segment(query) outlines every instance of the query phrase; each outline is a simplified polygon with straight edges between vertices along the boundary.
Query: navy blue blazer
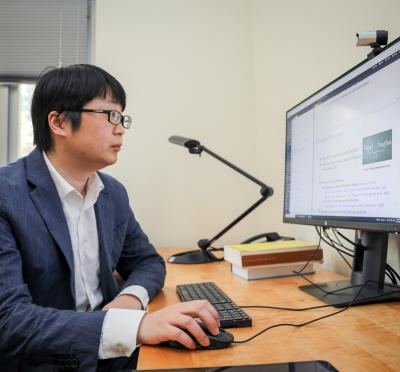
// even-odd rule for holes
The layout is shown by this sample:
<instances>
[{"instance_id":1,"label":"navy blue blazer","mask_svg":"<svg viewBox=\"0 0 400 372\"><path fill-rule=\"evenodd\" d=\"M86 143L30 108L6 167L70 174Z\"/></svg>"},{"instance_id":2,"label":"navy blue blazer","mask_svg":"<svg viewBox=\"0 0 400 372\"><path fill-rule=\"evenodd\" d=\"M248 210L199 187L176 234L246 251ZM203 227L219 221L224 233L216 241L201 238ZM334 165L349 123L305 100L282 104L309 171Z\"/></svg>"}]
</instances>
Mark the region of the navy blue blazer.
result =
<instances>
[{"instance_id":1,"label":"navy blue blazer","mask_svg":"<svg viewBox=\"0 0 400 372\"><path fill-rule=\"evenodd\" d=\"M40 151L35 149L28 156L0 169L0 371L53 371L55 366L66 367L79 365L79 371L94 371L96 367L102 326L106 311L75 312L74 264L69 231L56 188ZM95 205L100 251L100 283L105 303L110 302L120 292L113 274L115 269L125 281L124 287L135 284L146 288L151 300L164 285L165 265L135 219L130 207L126 191L120 183L110 176L98 173L105 186Z\"/></svg>"}]
</instances>

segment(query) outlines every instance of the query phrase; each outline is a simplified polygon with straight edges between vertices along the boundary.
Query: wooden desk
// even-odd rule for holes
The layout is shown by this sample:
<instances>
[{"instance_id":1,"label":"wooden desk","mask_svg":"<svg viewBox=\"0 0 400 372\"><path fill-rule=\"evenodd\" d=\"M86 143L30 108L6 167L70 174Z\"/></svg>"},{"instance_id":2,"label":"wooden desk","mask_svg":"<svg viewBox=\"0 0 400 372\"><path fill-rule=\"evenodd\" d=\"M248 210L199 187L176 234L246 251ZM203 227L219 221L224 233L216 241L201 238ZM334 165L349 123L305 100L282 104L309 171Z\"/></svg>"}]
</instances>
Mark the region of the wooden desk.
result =
<instances>
[{"instance_id":1,"label":"wooden desk","mask_svg":"<svg viewBox=\"0 0 400 372\"><path fill-rule=\"evenodd\" d=\"M312 360L327 360L341 371L400 371L400 302L362 306L351 308L337 315L300 328L286 327L275 328L244 344L235 344L226 349L211 351L190 351L154 346L142 346L139 357L138 369L197 367L270 363ZM175 284L208 281L214 281L239 305L257 304L290 307L305 307L323 304L297 288L305 283L303 279L295 277L247 281L232 275L227 261L209 264L195 265L177 265L167 264L167 275L165 288L149 305L150 312L179 301L175 288ZM253 327L228 330L234 334L236 340L245 339L271 325L281 323L300 323L336 311L328 308L301 312L294 312L260 309L245 309L253 319ZM310 276L311 281L319 282L344 279L339 275L319 269L317 274ZM158 249L165 259L171 254L183 250L173 249Z\"/></svg>"}]
</instances>

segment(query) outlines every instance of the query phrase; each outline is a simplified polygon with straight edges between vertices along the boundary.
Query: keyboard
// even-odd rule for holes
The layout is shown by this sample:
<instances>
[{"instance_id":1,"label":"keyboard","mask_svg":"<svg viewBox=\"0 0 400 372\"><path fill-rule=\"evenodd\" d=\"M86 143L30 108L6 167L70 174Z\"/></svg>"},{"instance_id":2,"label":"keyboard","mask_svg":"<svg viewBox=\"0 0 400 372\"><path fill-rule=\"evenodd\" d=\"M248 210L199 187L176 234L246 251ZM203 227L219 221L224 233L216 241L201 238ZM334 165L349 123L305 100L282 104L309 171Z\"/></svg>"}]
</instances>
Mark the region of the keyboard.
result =
<instances>
[{"instance_id":1,"label":"keyboard","mask_svg":"<svg viewBox=\"0 0 400 372\"><path fill-rule=\"evenodd\" d=\"M215 308L219 314L221 326L222 328L237 327L252 327L252 320L248 314L247 314L214 283L212 282L202 282L204 283L182 284L176 286L177 292L182 302L194 300L208 300Z\"/></svg>"}]
</instances>

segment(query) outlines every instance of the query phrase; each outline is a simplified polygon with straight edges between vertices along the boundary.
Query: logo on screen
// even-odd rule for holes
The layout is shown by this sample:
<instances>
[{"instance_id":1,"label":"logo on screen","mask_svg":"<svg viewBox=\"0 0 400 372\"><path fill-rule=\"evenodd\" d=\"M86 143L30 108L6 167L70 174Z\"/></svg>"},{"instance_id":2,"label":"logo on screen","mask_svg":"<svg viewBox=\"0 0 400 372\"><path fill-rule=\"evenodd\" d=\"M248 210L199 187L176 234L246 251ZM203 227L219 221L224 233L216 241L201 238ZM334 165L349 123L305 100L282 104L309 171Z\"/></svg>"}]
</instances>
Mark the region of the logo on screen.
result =
<instances>
[{"instance_id":1,"label":"logo on screen","mask_svg":"<svg viewBox=\"0 0 400 372\"><path fill-rule=\"evenodd\" d=\"M369 164L388 160L392 160L392 129L382 132L363 138L363 164Z\"/></svg>"}]
</instances>

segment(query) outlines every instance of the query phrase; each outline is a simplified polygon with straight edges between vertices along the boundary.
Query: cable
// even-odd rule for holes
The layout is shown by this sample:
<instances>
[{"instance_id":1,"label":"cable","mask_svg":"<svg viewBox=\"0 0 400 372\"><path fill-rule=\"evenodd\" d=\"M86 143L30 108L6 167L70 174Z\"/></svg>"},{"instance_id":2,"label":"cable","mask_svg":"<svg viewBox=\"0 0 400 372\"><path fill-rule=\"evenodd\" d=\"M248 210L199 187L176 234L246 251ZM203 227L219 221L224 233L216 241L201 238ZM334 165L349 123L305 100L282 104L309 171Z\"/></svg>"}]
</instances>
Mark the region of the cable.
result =
<instances>
[{"instance_id":1,"label":"cable","mask_svg":"<svg viewBox=\"0 0 400 372\"><path fill-rule=\"evenodd\" d=\"M398 284L398 279L400 282L400 275L388 264L386 264L386 269L385 267L386 272L386 276L390 279L392 283L396 285ZM341 243L339 238L336 236L338 235L351 244L355 247L362 247L361 243L354 242L349 239L345 236L339 231L335 228L332 228L332 230L335 235L337 239L340 243L341 247L345 248L346 250L351 251L350 249L346 247Z\"/></svg>"},{"instance_id":2,"label":"cable","mask_svg":"<svg viewBox=\"0 0 400 372\"><path fill-rule=\"evenodd\" d=\"M354 288L361 286L362 285L351 285L346 287L340 288L336 290L332 291L327 291L316 283L315 283L303 275L304 274L299 273L298 275L300 276L309 283L313 286L317 288L321 291L325 293L327 295L336 293L347 289ZM369 280L365 283L370 282L378 283L378 282L370 280ZM365 284L366 283L362 284L365 285ZM390 285L388 284L387 284L385 285Z\"/></svg>"},{"instance_id":3,"label":"cable","mask_svg":"<svg viewBox=\"0 0 400 372\"><path fill-rule=\"evenodd\" d=\"M386 268L386 274L391 280L393 284L397 285L397 279L396 275L398 275L394 269L389 265L387 263Z\"/></svg>"},{"instance_id":4,"label":"cable","mask_svg":"<svg viewBox=\"0 0 400 372\"><path fill-rule=\"evenodd\" d=\"M335 236L336 240L335 243L339 245L341 247L351 252L352 254L353 250L345 246L338 235L335 228L332 228L331 230ZM331 239L333 240L332 237Z\"/></svg>"},{"instance_id":5,"label":"cable","mask_svg":"<svg viewBox=\"0 0 400 372\"><path fill-rule=\"evenodd\" d=\"M245 305L243 306L239 305L240 308L247 308L264 309L279 310L299 312L323 308L335 306L338 306L336 305L321 305L303 308L291 308L275 306L263 305Z\"/></svg>"},{"instance_id":6,"label":"cable","mask_svg":"<svg viewBox=\"0 0 400 372\"><path fill-rule=\"evenodd\" d=\"M339 248L338 248L334 245L322 237L322 233L319 231L317 226L315 226L316 230L318 234L321 238L323 242L324 242L328 245L336 249L336 250L340 250L342 253L347 255L351 257L353 257L353 254L350 253L342 250Z\"/></svg>"},{"instance_id":7,"label":"cable","mask_svg":"<svg viewBox=\"0 0 400 372\"><path fill-rule=\"evenodd\" d=\"M335 242L332 238L328 233L328 229L330 228L322 227L323 234L324 234L326 238L330 241L332 246L336 248L337 248L336 244L337 245L342 248L343 246L344 245L339 242Z\"/></svg>"},{"instance_id":8,"label":"cable","mask_svg":"<svg viewBox=\"0 0 400 372\"><path fill-rule=\"evenodd\" d=\"M352 251L341 243L339 238L337 237L336 233L341 236L350 243L356 246L360 245L351 241L345 237L336 229L332 229L335 235L338 242L336 242L330 237L325 228L319 228L315 226L317 232L320 238L319 244L320 246L321 239L327 244L337 250L338 253L346 263L352 271L352 267L350 264L345 258L342 254L345 254L349 256L354 257L354 255L344 251L343 251L335 245L338 244L343 248L347 249L348 251ZM386 264L385 273L392 283L392 284L398 285L397 278L400 282L400 276L390 265ZM304 276L301 273L305 267L304 267L298 272L293 271L311 284L311 285L315 286L320 290L327 294L330 294L315 283L314 283ZM330 242L324 239L322 236L321 229L326 237ZM306 265L308 265L308 261Z\"/></svg>"},{"instance_id":9,"label":"cable","mask_svg":"<svg viewBox=\"0 0 400 372\"><path fill-rule=\"evenodd\" d=\"M313 252L310 258L309 259L302 268L298 271L293 271L294 274L300 275L305 269L313 259L318 251L321 247L321 235L317 246L317 247Z\"/></svg>"},{"instance_id":10,"label":"cable","mask_svg":"<svg viewBox=\"0 0 400 372\"><path fill-rule=\"evenodd\" d=\"M336 229L335 229L339 236L340 236L344 239L349 243L356 247L358 244L354 242L349 239L339 231Z\"/></svg>"},{"instance_id":11,"label":"cable","mask_svg":"<svg viewBox=\"0 0 400 372\"><path fill-rule=\"evenodd\" d=\"M344 305L344 303L339 303L335 304L320 305L302 308L293 308L283 307L264 305L239 305L240 308L245 308L266 309L279 310L299 312L323 308L332 307L336 307ZM388 296L396 293L400 291L400 287L395 285L385 284L386 286L394 288L399 289L397 292L397 290L373 297L369 298L373 300ZM369 282L376 282L374 281L368 281L362 285L354 285L346 287L330 292L324 291L328 294L335 293L346 289L360 287L365 286Z\"/></svg>"},{"instance_id":12,"label":"cable","mask_svg":"<svg viewBox=\"0 0 400 372\"><path fill-rule=\"evenodd\" d=\"M331 229L331 230L335 236L336 240L335 240L330 236L328 232L328 228L323 227L322 229L324 233L324 234L330 241L332 246L336 249L344 249L343 253L346 252L351 255L353 255L354 251L351 249L345 246L344 245L341 241L339 237L338 237L334 228Z\"/></svg>"},{"instance_id":13,"label":"cable","mask_svg":"<svg viewBox=\"0 0 400 372\"><path fill-rule=\"evenodd\" d=\"M323 240L322 235L320 229L319 231L317 226L316 225L316 230L320 238L318 245L319 246L320 246L321 240L325 241L328 245L336 249L340 255L345 261L350 268L351 270L352 268L351 266L348 262L342 255L340 251L337 247L334 246L334 241L329 237L324 228L324 235L328 237L327 238L331 240L333 244L331 244L324 239ZM305 267L309 264L310 260L309 260L303 268L299 271L298 272L294 271L293 272L301 277L315 287L316 287L320 290L326 294L331 294L337 291L329 292L327 291L321 287L317 284L313 282L303 275L301 274ZM398 284L396 278L397 277L400 281L400 277L397 273L391 266L387 264L386 267L386 274L389 278L393 284L397 285ZM337 290L338 291L345 289L351 288L352 286L351 286Z\"/></svg>"},{"instance_id":14,"label":"cable","mask_svg":"<svg viewBox=\"0 0 400 372\"><path fill-rule=\"evenodd\" d=\"M238 341L233 341L233 343L244 343L250 341L255 338L264 333L274 328L286 326L297 327L301 327L323 319L340 313L348 309L348 307L347 307L335 312L321 317L319 317L307 322L298 324L289 323L285 323L277 324L270 326L247 339Z\"/></svg>"},{"instance_id":15,"label":"cable","mask_svg":"<svg viewBox=\"0 0 400 372\"><path fill-rule=\"evenodd\" d=\"M347 261L343 255L344 254L348 255L349 256L354 257L353 254L348 253L350 252L344 251L342 250L335 245L335 243L327 233L325 228L320 228L323 230L324 234L330 241L331 242L329 242L323 238L320 229L319 231L317 226L316 225L316 230L321 239L327 244L335 249L345 262L351 270L352 268L352 267L348 261ZM343 244L342 247L344 247Z\"/></svg>"},{"instance_id":16,"label":"cable","mask_svg":"<svg viewBox=\"0 0 400 372\"><path fill-rule=\"evenodd\" d=\"M343 254L340 250L336 248L336 249L338 253L345 262L350 269L351 270L352 270L352 266L343 255Z\"/></svg>"},{"instance_id":17,"label":"cable","mask_svg":"<svg viewBox=\"0 0 400 372\"><path fill-rule=\"evenodd\" d=\"M331 291L327 291L316 283L315 283L300 273L297 274L302 277L302 278L313 286L317 288L321 291L325 293L327 295L332 294L348 289L357 287L362 285L353 285L337 289L338 290ZM375 283L379 284L378 283L377 281L369 280L364 283L364 284L368 282ZM393 286L389 284L387 284L389 283L384 283L384 285L389 286ZM397 283L393 283L395 288L397 288Z\"/></svg>"},{"instance_id":18,"label":"cable","mask_svg":"<svg viewBox=\"0 0 400 372\"><path fill-rule=\"evenodd\" d=\"M391 271L392 271L393 275L400 281L400 276L395 269L388 264L386 264L386 268Z\"/></svg>"},{"instance_id":19,"label":"cable","mask_svg":"<svg viewBox=\"0 0 400 372\"><path fill-rule=\"evenodd\" d=\"M296 272L297 276L298 275L306 281L323 292L326 294L330 294L330 293L321 287L316 283L315 283L306 277L300 272Z\"/></svg>"},{"instance_id":20,"label":"cable","mask_svg":"<svg viewBox=\"0 0 400 372\"><path fill-rule=\"evenodd\" d=\"M385 274L386 278L387 276L391 282L395 284L396 283L397 283L396 279L390 271L386 271Z\"/></svg>"},{"instance_id":21,"label":"cable","mask_svg":"<svg viewBox=\"0 0 400 372\"><path fill-rule=\"evenodd\" d=\"M321 240L338 251L339 254L346 263L351 270L353 269L349 262L345 258L343 254L353 257L355 255L348 252L354 252L349 248L344 246L340 239L338 235L340 236L348 242L356 247L362 247L360 243L353 242L342 234L334 227L332 230L337 240L338 241L334 241L329 235L326 228L315 226L315 228L319 236L319 241L318 246L320 248ZM300 276L305 280L318 289L328 295L342 290L347 289L354 287L355 286L350 286L333 291L329 292L303 275L302 276L302 272L309 263L313 257L313 255L311 258L299 272L293 271L295 273ZM397 279L400 281L400 275L387 263L385 269L385 274L395 286L398 284ZM322 231L325 236L329 241L324 239L322 236ZM347 252L340 249L337 245L347 250Z\"/></svg>"},{"instance_id":22,"label":"cable","mask_svg":"<svg viewBox=\"0 0 400 372\"><path fill-rule=\"evenodd\" d=\"M346 307L330 314L319 317L306 322L297 324L289 323L282 323L273 325L268 327L252 336L247 339L238 341L233 341L233 343L244 343L250 341L255 338L271 329L285 326L296 327L298 328L332 316L333 316L345 311L352 306L359 296L366 285L370 281L366 281L361 287L352 301L348 303ZM381 297L385 297L388 295L396 293L400 293L400 290L397 290L374 298L377 299ZM327 307L324 304L323 307ZM330 306L335 306L333 305L327 305Z\"/></svg>"},{"instance_id":23,"label":"cable","mask_svg":"<svg viewBox=\"0 0 400 372\"><path fill-rule=\"evenodd\" d=\"M335 228L332 229L332 230L337 240L344 249L352 254L354 254L354 249L350 248L345 246L340 239L341 236L343 239L343 235L339 233L339 231ZM349 241L348 239L347 241Z\"/></svg>"},{"instance_id":24,"label":"cable","mask_svg":"<svg viewBox=\"0 0 400 372\"><path fill-rule=\"evenodd\" d=\"M352 257L354 256L354 251L344 246L342 242L338 238L334 230L335 229L332 229L333 233L334 233L337 240L335 242L329 234L326 228L323 228L324 235L330 240L331 244L331 246L337 250L339 254L346 263L351 269L351 265L348 262L343 256L342 254L345 254Z\"/></svg>"},{"instance_id":25,"label":"cable","mask_svg":"<svg viewBox=\"0 0 400 372\"><path fill-rule=\"evenodd\" d=\"M315 227L320 239L319 240L317 248L313 253L313 254L310 258L302 268L302 269L298 271L294 271L292 272L300 276L305 280L315 287L316 287L320 290L326 294L330 294L330 292L328 292L317 284L313 282L303 275L302 273L311 261L315 255L318 249L320 248L321 240L325 241L328 245L333 246L336 250L337 248L332 245L328 242L323 239L321 232L316 225ZM342 258L344 259L343 255Z\"/></svg>"}]
</instances>

